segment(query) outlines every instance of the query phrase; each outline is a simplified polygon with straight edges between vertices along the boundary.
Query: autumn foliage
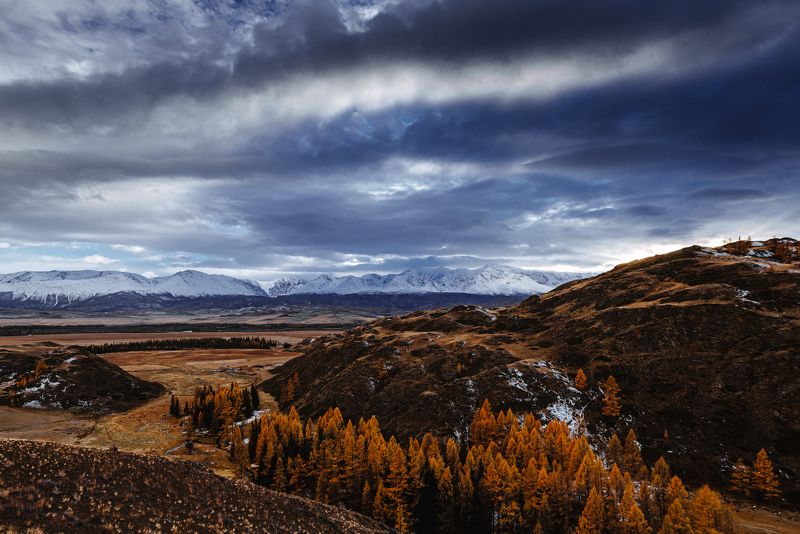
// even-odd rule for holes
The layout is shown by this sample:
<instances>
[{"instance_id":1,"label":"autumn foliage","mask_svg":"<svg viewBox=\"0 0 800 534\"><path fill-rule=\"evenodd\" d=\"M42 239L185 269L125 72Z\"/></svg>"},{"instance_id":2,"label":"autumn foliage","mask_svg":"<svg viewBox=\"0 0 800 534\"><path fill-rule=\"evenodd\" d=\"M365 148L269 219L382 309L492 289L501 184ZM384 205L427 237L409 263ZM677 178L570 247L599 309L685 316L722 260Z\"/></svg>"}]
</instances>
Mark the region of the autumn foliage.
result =
<instances>
[{"instance_id":1,"label":"autumn foliage","mask_svg":"<svg viewBox=\"0 0 800 534\"><path fill-rule=\"evenodd\" d=\"M575 385L576 389L582 391L586 389L587 385L587 378L583 370L584 369L579 369L576 375L575 380Z\"/></svg>"},{"instance_id":2,"label":"autumn foliage","mask_svg":"<svg viewBox=\"0 0 800 534\"><path fill-rule=\"evenodd\" d=\"M686 523L712 524L719 533L731 532L728 511L716 493L704 489L701 502L689 497L679 478L670 475L669 467L662 458L651 470L644 466L634 432L629 433L619 452L620 463L607 464L593 452L586 437L573 435L565 422L552 421L544 425L530 413L517 415L510 410L494 412L486 400L473 418L469 440L461 443L449 438L445 443L429 434L401 443L393 437L385 438L375 417L347 422L335 407L316 419L302 420L294 407L287 413L266 413L247 427L235 427L230 455L254 481L265 486L359 511L403 532L576 532L587 533L614 532L646 533L658 531L664 525L674 529Z\"/></svg>"},{"instance_id":3,"label":"autumn foliage","mask_svg":"<svg viewBox=\"0 0 800 534\"><path fill-rule=\"evenodd\" d=\"M745 497L754 496L764 500L772 500L778 498L781 494L778 478L775 473L773 464L765 450L760 449L752 466L748 466L741 458L735 463L731 472L731 489Z\"/></svg>"},{"instance_id":4,"label":"autumn foliage","mask_svg":"<svg viewBox=\"0 0 800 534\"><path fill-rule=\"evenodd\" d=\"M616 380L613 375L609 375L605 382L603 384L603 389L604 395L602 403L603 405L602 414L611 417L619 417L621 410L620 388Z\"/></svg>"},{"instance_id":5,"label":"autumn foliage","mask_svg":"<svg viewBox=\"0 0 800 534\"><path fill-rule=\"evenodd\" d=\"M258 391L254 385L247 387L241 387L234 382L229 385L220 386L215 390L211 385L196 389L191 402L186 404L182 413L180 409L180 403L177 397L173 397L170 406L170 415L177 417L190 415L193 428L207 431L216 435L222 430L226 431L236 422L251 416L260 406Z\"/></svg>"}]
</instances>

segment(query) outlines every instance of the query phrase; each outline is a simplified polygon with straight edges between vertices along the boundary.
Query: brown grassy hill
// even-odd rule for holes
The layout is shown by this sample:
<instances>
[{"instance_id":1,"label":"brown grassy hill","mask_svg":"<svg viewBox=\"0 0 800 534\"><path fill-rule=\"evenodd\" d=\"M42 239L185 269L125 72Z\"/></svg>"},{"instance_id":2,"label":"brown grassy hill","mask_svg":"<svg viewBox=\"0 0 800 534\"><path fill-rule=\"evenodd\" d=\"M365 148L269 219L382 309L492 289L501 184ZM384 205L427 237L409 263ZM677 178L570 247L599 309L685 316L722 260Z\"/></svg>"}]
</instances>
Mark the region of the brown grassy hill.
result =
<instances>
[{"instance_id":1,"label":"brown grassy hill","mask_svg":"<svg viewBox=\"0 0 800 534\"><path fill-rule=\"evenodd\" d=\"M100 414L126 410L162 394L164 390L162 385L137 378L119 367L79 347L61 347L49 342L16 349L0 349L0 403L20 407L68 409L87 413Z\"/></svg>"},{"instance_id":2,"label":"brown grassy hill","mask_svg":"<svg viewBox=\"0 0 800 534\"><path fill-rule=\"evenodd\" d=\"M277 493L249 483L233 481L216 475L194 462L172 462L160 457L69 446L43 442L0 440L0 527L23 530L35 526L47 532L188 532L355 533L386 532L382 526L355 513L298 497Z\"/></svg>"},{"instance_id":3,"label":"brown grassy hill","mask_svg":"<svg viewBox=\"0 0 800 534\"><path fill-rule=\"evenodd\" d=\"M583 423L598 439L634 426L650 462L662 453L678 472L690 480L723 482L732 463L740 456L751 460L762 446L775 460L788 496L797 503L800 471L800 291L800 264L796 263L797 242L788 239L714 249L694 247L625 264L593 278L569 283L540 297L532 297L515 307L492 311L466 306L377 321L339 335L320 338L308 345L304 355L284 365L265 386L278 396L291 375L297 373L300 381L292 401L303 415L318 415L330 405L338 405L348 418L377 414L386 430L402 435L431 431L437 434L465 436L473 412L485 396L496 406L538 412L545 418L567 418L575 428ZM613 373L622 387L623 409L619 420L602 417L600 381ZM570 382L580 367L589 375L589 389L580 393Z\"/></svg>"}]
</instances>

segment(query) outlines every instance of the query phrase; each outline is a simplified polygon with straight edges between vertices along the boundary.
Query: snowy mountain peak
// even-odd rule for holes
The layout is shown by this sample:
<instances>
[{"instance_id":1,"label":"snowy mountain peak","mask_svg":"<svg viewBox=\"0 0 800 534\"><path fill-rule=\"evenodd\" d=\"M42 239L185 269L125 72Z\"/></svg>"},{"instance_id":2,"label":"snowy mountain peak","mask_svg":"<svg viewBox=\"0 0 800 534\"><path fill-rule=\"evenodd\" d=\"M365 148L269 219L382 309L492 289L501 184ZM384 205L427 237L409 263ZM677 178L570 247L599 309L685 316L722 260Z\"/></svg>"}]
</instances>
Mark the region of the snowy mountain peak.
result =
<instances>
[{"instance_id":1,"label":"snowy mountain peak","mask_svg":"<svg viewBox=\"0 0 800 534\"><path fill-rule=\"evenodd\" d=\"M199 271L187 270L169 276L148 278L138 274L118 271L57 271L35 272L28 271L4 275L0 275L0 293L11 293L14 300L32 300L47 303L72 302L122 292L133 292L144 295L170 295L174 297L194 297L240 295L253 296L266 296L265 292L257 283L221 275L210 275Z\"/></svg>"},{"instance_id":2,"label":"snowy mountain peak","mask_svg":"<svg viewBox=\"0 0 800 534\"><path fill-rule=\"evenodd\" d=\"M272 296L281 296L297 294L333 294L386 293L396 294L423 293L460 293L490 295L524 295L544 293L566 282L591 276L587 273L573 273L527 270L491 263L476 269L450 269L441 267L426 269L406 269L400 273L383 275L371 274L360 276L336 276L325 274L310 279L300 278L285 278L276 282L267 292Z\"/></svg>"}]
</instances>

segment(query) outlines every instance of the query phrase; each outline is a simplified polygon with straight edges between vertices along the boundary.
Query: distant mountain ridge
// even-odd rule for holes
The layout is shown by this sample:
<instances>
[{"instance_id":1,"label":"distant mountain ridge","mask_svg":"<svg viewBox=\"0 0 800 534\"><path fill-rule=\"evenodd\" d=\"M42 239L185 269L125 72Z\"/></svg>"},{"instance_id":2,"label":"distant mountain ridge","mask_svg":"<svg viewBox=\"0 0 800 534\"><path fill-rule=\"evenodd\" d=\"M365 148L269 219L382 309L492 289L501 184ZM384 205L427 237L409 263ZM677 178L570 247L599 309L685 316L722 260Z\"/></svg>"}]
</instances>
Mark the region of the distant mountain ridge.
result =
<instances>
[{"instance_id":1,"label":"distant mountain ridge","mask_svg":"<svg viewBox=\"0 0 800 534\"><path fill-rule=\"evenodd\" d=\"M323 274L313 279L299 278L284 278L273 284L267 292L272 297L305 294L337 294L342 295L376 293L402 294L441 293L460 293L482 295L525 295L545 293L564 283L593 276L589 273L579 273L527 270L496 264L489 264L477 269L457 268L409 269L397 274L352 276L334 276L330 274Z\"/></svg>"},{"instance_id":2,"label":"distant mountain ridge","mask_svg":"<svg viewBox=\"0 0 800 534\"><path fill-rule=\"evenodd\" d=\"M175 297L245 296L268 296L258 283L222 275L213 275L191 270L182 271L170 276L148 278L138 274L118 271L55 271L37 272L29 271L0 275L0 294L12 294L11 299L19 301L37 301L44 304L55 305L66 302L82 301L87 299L125 292L143 295L166 295Z\"/></svg>"}]
</instances>

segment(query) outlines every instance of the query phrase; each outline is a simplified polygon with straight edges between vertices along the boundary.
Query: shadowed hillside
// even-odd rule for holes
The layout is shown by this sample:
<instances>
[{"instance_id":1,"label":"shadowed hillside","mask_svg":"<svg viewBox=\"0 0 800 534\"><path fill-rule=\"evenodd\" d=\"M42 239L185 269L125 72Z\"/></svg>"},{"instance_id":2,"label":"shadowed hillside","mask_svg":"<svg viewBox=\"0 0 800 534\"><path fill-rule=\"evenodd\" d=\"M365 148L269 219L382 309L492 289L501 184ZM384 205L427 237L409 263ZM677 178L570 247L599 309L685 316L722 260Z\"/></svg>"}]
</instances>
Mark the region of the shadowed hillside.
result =
<instances>
[{"instance_id":1,"label":"shadowed hillside","mask_svg":"<svg viewBox=\"0 0 800 534\"><path fill-rule=\"evenodd\" d=\"M788 498L796 502L800 469L800 380L797 372L800 355L800 274L796 241L787 239L758 243L739 243L716 249L693 247L625 264L593 278L569 283L540 297L532 297L517 306L499 310L465 306L376 321L342 334L320 338L309 345L304 355L284 365L265 386L286 404L294 404L303 415L320 415L329 405L339 406L347 418L376 414L387 431L404 436L430 431L436 435L465 437L471 415L485 396L497 407L535 411L546 419L565 419L574 427L585 425L599 442L634 426L650 462L660 450L676 471L690 480L724 484L737 457L751 458L764 446L775 460ZM613 373L622 388L622 410L619 418L601 415L601 382ZM573 387L574 376L581 367L589 378L584 390ZM291 396L285 389L292 380Z\"/></svg>"},{"instance_id":2,"label":"shadowed hillside","mask_svg":"<svg viewBox=\"0 0 800 534\"><path fill-rule=\"evenodd\" d=\"M44 343L16 349L0 349L0 404L8 404L15 407L71 409L77 411L96 414L127 410L163 393L164 387L160 384L146 381L136 377L102 358L80 347L60 347L54 344Z\"/></svg>"},{"instance_id":3,"label":"shadowed hillside","mask_svg":"<svg viewBox=\"0 0 800 534\"><path fill-rule=\"evenodd\" d=\"M0 440L0 478L3 482L0 492L0 527L21 529L37 527L47 532L214 532L331 533L339 532L362 533L387 531L380 525L355 513L297 497L274 492L251 484L222 478L193 462L174 462L158 457L37 442Z\"/></svg>"}]
</instances>

